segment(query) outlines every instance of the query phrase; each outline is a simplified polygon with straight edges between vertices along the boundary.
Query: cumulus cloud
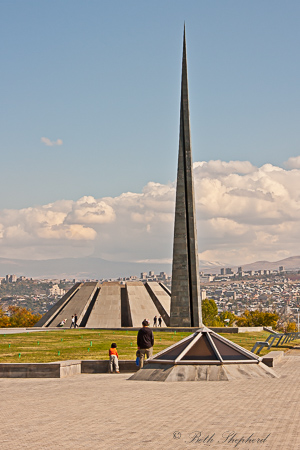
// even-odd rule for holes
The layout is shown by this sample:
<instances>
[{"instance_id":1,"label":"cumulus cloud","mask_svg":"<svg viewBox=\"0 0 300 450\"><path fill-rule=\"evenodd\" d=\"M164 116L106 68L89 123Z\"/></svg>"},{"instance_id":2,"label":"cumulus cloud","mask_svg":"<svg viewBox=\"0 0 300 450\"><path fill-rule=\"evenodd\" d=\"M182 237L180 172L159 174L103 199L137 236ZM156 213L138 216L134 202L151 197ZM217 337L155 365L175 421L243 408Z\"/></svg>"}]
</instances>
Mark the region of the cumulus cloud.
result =
<instances>
[{"instance_id":1,"label":"cumulus cloud","mask_svg":"<svg viewBox=\"0 0 300 450\"><path fill-rule=\"evenodd\" d=\"M109 223L115 221L115 213L112 207L104 201L95 200L92 196L86 196L75 202L72 206L72 210L68 214L66 218L66 223L81 224L96 224Z\"/></svg>"},{"instance_id":2,"label":"cumulus cloud","mask_svg":"<svg viewBox=\"0 0 300 450\"><path fill-rule=\"evenodd\" d=\"M42 137L41 140L41 142L45 144L47 146L61 146L63 143L64 142L60 139L55 140L57 141L52 141L48 138L46 137Z\"/></svg>"},{"instance_id":3,"label":"cumulus cloud","mask_svg":"<svg viewBox=\"0 0 300 450\"><path fill-rule=\"evenodd\" d=\"M296 156L298 157L291 157L286 161L284 162L284 166L289 169L299 169L300 167L300 156Z\"/></svg>"},{"instance_id":4,"label":"cumulus cloud","mask_svg":"<svg viewBox=\"0 0 300 450\"><path fill-rule=\"evenodd\" d=\"M97 236L97 231L89 225L88 219L84 224L80 219L75 223L68 219L74 212L80 210L81 205L85 205L85 197L76 201L58 201L50 204L17 210L4 210L0 211L0 250L3 256L8 256L16 258L27 259L54 258L56 253L57 257L70 256L78 256L78 251L82 257L92 251L90 242L95 240Z\"/></svg>"},{"instance_id":5,"label":"cumulus cloud","mask_svg":"<svg viewBox=\"0 0 300 450\"><path fill-rule=\"evenodd\" d=\"M17 210L0 210L0 249L2 257L10 257L28 259L87 256L91 255L117 261L134 261L163 262L171 260L174 223L175 193L175 183L164 184L149 182L140 193L126 192L117 197L105 197L97 199L91 196L84 196L76 201L60 200L50 204ZM247 161L209 161L194 163L195 187L195 195L197 214L199 255L202 260L217 261L225 261L232 264L243 264L257 260L267 259L273 261L299 253L300 191L296 188L300 183L300 170L294 167L290 170L267 164L257 168Z\"/></svg>"}]
</instances>

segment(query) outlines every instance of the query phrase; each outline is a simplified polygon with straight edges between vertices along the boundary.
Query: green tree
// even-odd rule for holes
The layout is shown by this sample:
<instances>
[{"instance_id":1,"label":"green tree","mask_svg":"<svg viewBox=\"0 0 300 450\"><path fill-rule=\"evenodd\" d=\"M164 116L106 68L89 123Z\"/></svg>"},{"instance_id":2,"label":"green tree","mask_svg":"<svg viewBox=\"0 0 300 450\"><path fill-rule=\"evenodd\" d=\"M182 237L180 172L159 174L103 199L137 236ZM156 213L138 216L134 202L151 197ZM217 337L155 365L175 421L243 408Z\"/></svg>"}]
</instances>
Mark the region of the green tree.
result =
<instances>
[{"instance_id":1,"label":"green tree","mask_svg":"<svg viewBox=\"0 0 300 450\"><path fill-rule=\"evenodd\" d=\"M224 311L219 314L219 319L222 327L223 326L233 326L233 325L237 318L232 312L228 311ZM224 320L227 319L226 321Z\"/></svg>"},{"instance_id":2,"label":"green tree","mask_svg":"<svg viewBox=\"0 0 300 450\"><path fill-rule=\"evenodd\" d=\"M207 326L218 326L219 322L218 317L218 309L216 304L213 299L206 299L202 301L202 316L203 324Z\"/></svg>"},{"instance_id":3,"label":"green tree","mask_svg":"<svg viewBox=\"0 0 300 450\"><path fill-rule=\"evenodd\" d=\"M245 310L242 316L238 318L236 322L238 327L239 326L252 327L265 326L269 326L276 327L279 317L277 313L263 312L262 310L262 312L258 310L253 311Z\"/></svg>"}]
</instances>

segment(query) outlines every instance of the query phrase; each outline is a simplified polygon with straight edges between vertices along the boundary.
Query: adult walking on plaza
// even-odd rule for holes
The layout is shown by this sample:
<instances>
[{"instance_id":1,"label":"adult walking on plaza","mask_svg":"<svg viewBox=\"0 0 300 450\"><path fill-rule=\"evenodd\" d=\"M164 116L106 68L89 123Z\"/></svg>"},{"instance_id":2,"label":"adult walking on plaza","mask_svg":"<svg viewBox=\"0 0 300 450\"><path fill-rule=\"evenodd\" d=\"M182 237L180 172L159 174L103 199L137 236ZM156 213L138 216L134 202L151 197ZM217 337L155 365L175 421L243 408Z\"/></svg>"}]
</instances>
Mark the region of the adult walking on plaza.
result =
<instances>
[{"instance_id":1,"label":"adult walking on plaza","mask_svg":"<svg viewBox=\"0 0 300 450\"><path fill-rule=\"evenodd\" d=\"M140 351L140 357L139 368L142 368L144 364L145 355L147 355L147 359L151 358L153 354L154 336L152 331L149 327L150 323L147 319L144 319L142 323L143 327L139 330L137 337L137 344L138 348Z\"/></svg>"}]
</instances>

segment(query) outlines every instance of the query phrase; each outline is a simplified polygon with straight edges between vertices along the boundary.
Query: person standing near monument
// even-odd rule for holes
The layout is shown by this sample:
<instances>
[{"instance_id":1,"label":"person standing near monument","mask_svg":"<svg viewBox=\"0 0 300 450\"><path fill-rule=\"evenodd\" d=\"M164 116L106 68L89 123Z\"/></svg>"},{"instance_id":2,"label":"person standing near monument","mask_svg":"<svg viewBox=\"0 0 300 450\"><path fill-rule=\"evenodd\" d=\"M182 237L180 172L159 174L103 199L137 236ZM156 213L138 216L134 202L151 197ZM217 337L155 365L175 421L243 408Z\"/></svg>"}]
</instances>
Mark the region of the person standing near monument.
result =
<instances>
[{"instance_id":1,"label":"person standing near monument","mask_svg":"<svg viewBox=\"0 0 300 450\"><path fill-rule=\"evenodd\" d=\"M159 316L158 321L158 326L161 327L162 323L162 318L163 317Z\"/></svg>"},{"instance_id":2,"label":"person standing near monument","mask_svg":"<svg viewBox=\"0 0 300 450\"><path fill-rule=\"evenodd\" d=\"M72 328L72 325L75 329L75 319L73 314L72 316L70 328Z\"/></svg>"},{"instance_id":3,"label":"person standing near monument","mask_svg":"<svg viewBox=\"0 0 300 450\"><path fill-rule=\"evenodd\" d=\"M137 344L138 348L140 351L140 362L139 366L140 370L143 367L144 363L145 355L147 355L147 359L151 358L153 354L154 336L152 331L149 327L150 323L148 319L144 319L142 323L143 327L139 330L137 337Z\"/></svg>"},{"instance_id":4,"label":"person standing near monument","mask_svg":"<svg viewBox=\"0 0 300 450\"><path fill-rule=\"evenodd\" d=\"M118 354L117 349L117 344L112 342L111 347L109 350L110 364L110 373L113 373L115 367L116 374L117 373L119 373Z\"/></svg>"},{"instance_id":5,"label":"person standing near monument","mask_svg":"<svg viewBox=\"0 0 300 450\"><path fill-rule=\"evenodd\" d=\"M78 317L77 319L77 315L75 312L74 319L74 328L78 327L77 323Z\"/></svg>"},{"instance_id":6,"label":"person standing near monument","mask_svg":"<svg viewBox=\"0 0 300 450\"><path fill-rule=\"evenodd\" d=\"M153 320L154 324L153 322L153 327L156 327L157 325L157 316L155 316Z\"/></svg>"}]
</instances>

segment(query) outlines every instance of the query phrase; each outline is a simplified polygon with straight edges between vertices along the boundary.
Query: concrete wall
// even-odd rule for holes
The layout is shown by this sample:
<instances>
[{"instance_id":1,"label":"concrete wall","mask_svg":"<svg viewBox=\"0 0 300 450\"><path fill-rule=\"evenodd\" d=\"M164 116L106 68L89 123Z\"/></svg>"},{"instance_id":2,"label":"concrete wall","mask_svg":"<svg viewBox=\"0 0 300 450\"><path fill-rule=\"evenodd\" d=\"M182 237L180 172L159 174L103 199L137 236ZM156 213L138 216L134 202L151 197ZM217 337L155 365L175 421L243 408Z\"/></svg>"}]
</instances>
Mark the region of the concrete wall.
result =
<instances>
[{"instance_id":1,"label":"concrete wall","mask_svg":"<svg viewBox=\"0 0 300 450\"><path fill-rule=\"evenodd\" d=\"M51 363L0 363L0 378L65 378L71 376L78 375L82 373L107 373L109 369L109 360L89 360L85 361L77 360L68 360L66 361L59 361ZM134 360L119 360L119 365L121 373L132 373L138 370Z\"/></svg>"},{"instance_id":2,"label":"concrete wall","mask_svg":"<svg viewBox=\"0 0 300 450\"><path fill-rule=\"evenodd\" d=\"M45 363L0 363L0 378L60 378L60 363L53 363L49 364Z\"/></svg>"},{"instance_id":3,"label":"concrete wall","mask_svg":"<svg viewBox=\"0 0 300 450\"><path fill-rule=\"evenodd\" d=\"M83 283L77 283L59 300L55 304L35 325L35 327L38 327L47 326L50 324L63 308L66 305L67 301L68 303L74 294L75 294L82 284Z\"/></svg>"},{"instance_id":4,"label":"concrete wall","mask_svg":"<svg viewBox=\"0 0 300 450\"><path fill-rule=\"evenodd\" d=\"M147 318L150 320L151 325L153 324L153 320L154 316L159 316L160 314L156 307L154 303L142 282L128 282L126 286L132 323L132 327L140 327L144 319ZM161 326L165 326L164 321Z\"/></svg>"},{"instance_id":5,"label":"concrete wall","mask_svg":"<svg viewBox=\"0 0 300 450\"><path fill-rule=\"evenodd\" d=\"M121 287L119 283L104 283L101 285L101 289L90 315L85 326L91 328L95 327L99 327L108 328L121 327Z\"/></svg>"},{"instance_id":6,"label":"concrete wall","mask_svg":"<svg viewBox=\"0 0 300 450\"><path fill-rule=\"evenodd\" d=\"M81 373L91 373L89 374L98 373L108 373L109 371L109 361L107 360L83 360L81 363ZM136 365L135 361L131 360L119 360L119 364L120 372L123 373L132 373L137 371L138 369L137 365Z\"/></svg>"},{"instance_id":7,"label":"concrete wall","mask_svg":"<svg viewBox=\"0 0 300 450\"><path fill-rule=\"evenodd\" d=\"M171 298L165 289L159 283L155 282L148 282L145 286L156 307L163 319L164 323L168 326L170 325L170 316Z\"/></svg>"},{"instance_id":8,"label":"concrete wall","mask_svg":"<svg viewBox=\"0 0 300 450\"><path fill-rule=\"evenodd\" d=\"M83 318L95 291L97 289L98 283L94 282L87 282L82 285L72 298L65 306L50 324L52 326L57 326L63 319L67 319L66 328L70 327L72 315L77 314L78 319L79 326Z\"/></svg>"}]
</instances>

